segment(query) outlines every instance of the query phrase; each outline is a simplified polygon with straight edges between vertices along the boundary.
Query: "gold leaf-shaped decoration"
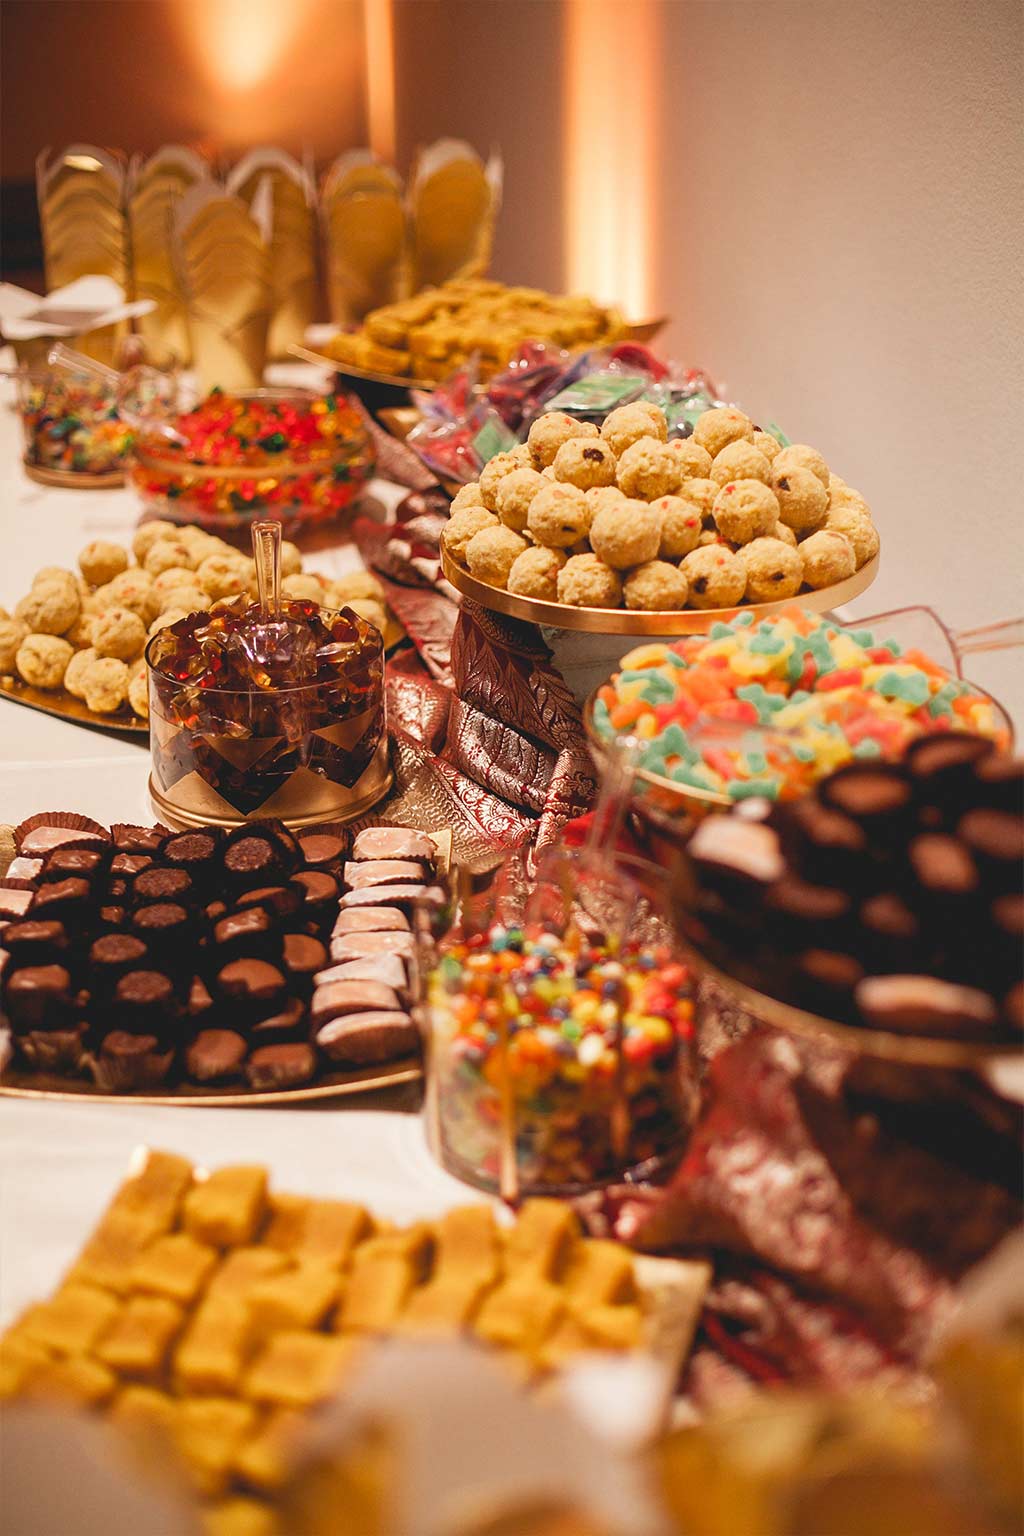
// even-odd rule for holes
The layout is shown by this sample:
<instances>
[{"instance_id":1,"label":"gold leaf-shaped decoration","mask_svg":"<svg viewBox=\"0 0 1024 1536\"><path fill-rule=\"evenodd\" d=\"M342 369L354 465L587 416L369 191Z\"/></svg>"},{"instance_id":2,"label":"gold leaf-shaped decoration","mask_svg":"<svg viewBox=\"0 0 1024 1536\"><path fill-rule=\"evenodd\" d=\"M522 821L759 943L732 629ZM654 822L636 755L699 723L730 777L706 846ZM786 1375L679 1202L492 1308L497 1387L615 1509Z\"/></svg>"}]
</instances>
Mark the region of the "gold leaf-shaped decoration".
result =
<instances>
[{"instance_id":1,"label":"gold leaf-shaped decoration","mask_svg":"<svg viewBox=\"0 0 1024 1536\"><path fill-rule=\"evenodd\" d=\"M468 143L444 138L419 153L410 181L408 196L411 282L413 292L457 278L479 277L487 272L491 256L496 218L500 203L502 174L500 160L494 159L486 166Z\"/></svg>"},{"instance_id":2,"label":"gold leaf-shaped decoration","mask_svg":"<svg viewBox=\"0 0 1024 1536\"><path fill-rule=\"evenodd\" d=\"M158 367L191 361L185 298L173 253L174 210L190 187L205 179L209 172L202 158L184 146L167 145L146 160L134 161L129 176L128 208L135 295L153 301L156 309L138 321L138 330L145 343L149 362Z\"/></svg>"},{"instance_id":3,"label":"gold leaf-shaped decoration","mask_svg":"<svg viewBox=\"0 0 1024 1536\"><path fill-rule=\"evenodd\" d=\"M131 298L127 227L124 210L125 171L120 159L94 146L74 144L53 156L48 148L41 152L36 163L37 192L47 291L59 289L86 275L109 276ZM77 338L77 349L100 361L114 363L119 344L128 331L127 320Z\"/></svg>"},{"instance_id":4,"label":"gold leaf-shaped decoration","mask_svg":"<svg viewBox=\"0 0 1024 1536\"><path fill-rule=\"evenodd\" d=\"M366 313L403 296L406 252L406 223L400 178L392 168L378 162L368 151L356 151L339 158L327 173L320 198L325 233L328 299L331 316L339 325L361 320Z\"/></svg>"},{"instance_id":5,"label":"gold leaf-shaped decoration","mask_svg":"<svg viewBox=\"0 0 1024 1536\"><path fill-rule=\"evenodd\" d=\"M290 347L303 341L306 331L316 318L318 291L316 245L315 189L307 172L283 151L267 148L253 151L235 166L227 181L227 189L251 207L262 188L271 205L271 311L267 348L268 358L290 357Z\"/></svg>"},{"instance_id":6,"label":"gold leaf-shaped decoration","mask_svg":"<svg viewBox=\"0 0 1024 1536\"><path fill-rule=\"evenodd\" d=\"M174 212L174 254L186 302L187 323L193 361L202 390L219 387L229 391L258 387L263 375L271 307L269 231L265 198L250 210L241 199L229 195L218 185L208 181L196 184L181 198Z\"/></svg>"}]
</instances>

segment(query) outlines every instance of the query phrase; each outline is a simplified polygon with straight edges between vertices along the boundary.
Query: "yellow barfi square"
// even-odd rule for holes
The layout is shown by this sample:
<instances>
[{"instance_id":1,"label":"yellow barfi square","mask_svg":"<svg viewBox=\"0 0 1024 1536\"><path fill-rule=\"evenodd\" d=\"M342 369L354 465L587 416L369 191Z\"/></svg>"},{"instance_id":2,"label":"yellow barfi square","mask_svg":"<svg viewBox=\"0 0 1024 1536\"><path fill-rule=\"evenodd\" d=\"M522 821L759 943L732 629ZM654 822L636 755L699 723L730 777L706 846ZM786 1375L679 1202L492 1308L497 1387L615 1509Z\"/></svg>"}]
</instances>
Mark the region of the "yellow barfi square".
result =
<instances>
[{"instance_id":1,"label":"yellow barfi square","mask_svg":"<svg viewBox=\"0 0 1024 1536\"><path fill-rule=\"evenodd\" d=\"M636 1292L632 1253L618 1243L604 1240L584 1240L575 1244L571 1251L564 1278L565 1288L573 1300L584 1304L624 1302L635 1300Z\"/></svg>"},{"instance_id":2,"label":"yellow barfi square","mask_svg":"<svg viewBox=\"0 0 1024 1536\"><path fill-rule=\"evenodd\" d=\"M636 1348L642 1343L644 1320L640 1307L635 1305L595 1305L584 1307L573 1307L573 1314L591 1340L591 1347L601 1349L624 1350Z\"/></svg>"},{"instance_id":3,"label":"yellow barfi square","mask_svg":"<svg viewBox=\"0 0 1024 1536\"><path fill-rule=\"evenodd\" d=\"M401 1258L407 1260L417 1279L425 1278L430 1266L434 1243L434 1231L430 1223L418 1222L407 1228L395 1227L380 1231L357 1245L352 1254L352 1265L353 1269L365 1263L374 1262L382 1258Z\"/></svg>"},{"instance_id":4,"label":"yellow barfi square","mask_svg":"<svg viewBox=\"0 0 1024 1536\"><path fill-rule=\"evenodd\" d=\"M169 1297L185 1304L193 1300L205 1283L217 1261L217 1253L184 1233L174 1233L157 1239L138 1258L132 1268L131 1281L133 1289Z\"/></svg>"},{"instance_id":5,"label":"yellow barfi square","mask_svg":"<svg viewBox=\"0 0 1024 1536\"><path fill-rule=\"evenodd\" d=\"M269 1198L270 1218L262 1240L264 1246L293 1253L304 1235L306 1213L313 1202L310 1198L284 1193L280 1194L274 1193Z\"/></svg>"},{"instance_id":6,"label":"yellow barfi square","mask_svg":"<svg viewBox=\"0 0 1024 1536\"><path fill-rule=\"evenodd\" d=\"M307 1332L279 1332L269 1340L247 1374L243 1387L246 1396L256 1401L283 1407L307 1407L330 1396L358 1353L360 1341Z\"/></svg>"},{"instance_id":7,"label":"yellow barfi square","mask_svg":"<svg viewBox=\"0 0 1024 1536\"><path fill-rule=\"evenodd\" d=\"M233 1247L252 1242L265 1210L268 1178L265 1168L242 1165L218 1169L204 1181L195 1183L185 1197L183 1208L183 1224L185 1231L199 1241L218 1248Z\"/></svg>"},{"instance_id":8,"label":"yellow barfi square","mask_svg":"<svg viewBox=\"0 0 1024 1536\"><path fill-rule=\"evenodd\" d=\"M370 1233L372 1225L367 1209L355 1202L315 1200L308 1203L299 1239L293 1250L300 1261L311 1264L321 1264L334 1268L344 1268L353 1249Z\"/></svg>"},{"instance_id":9,"label":"yellow barfi square","mask_svg":"<svg viewBox=\"0 0 1024 1536\"><path fill-rule=\"evenodd\" d=\"M272 1493L281 1488L292 1470L295 1447L306 1424L304 1414L292 1409L283 1408L272 1411L267 1419L240 1448L233 1464L233 1472L246 1485L261 1492Z\"/></svg>"},{"instance_id":10,"label":"yellow barfi square","mask_svg":"<svg viewBox=\"0 0 1024 1536\"><path fill-rule=\"evenodd\" d=\"M228 1484L231 1466L241 1444L251 1432L256 1421L256 1411L250 1403L221 1397L184 1398L179 1403L174 1425L175 1442L193 1481L202 1493L212 1497L220 1494Z\"/></svg>"},{"instance_id":11,"label":"yellow barfi square","mask_svg":"<svg viewBox=\"0 0 1024 1536\"><path fill-rule=\"evenodd\" d=\"M24 1390L36 1370L48 1364L52 1357L46 1348L15 1332L9 1332L0 1341L0 1399L12 1398Z\"/></svg>"},{"instance_id":12,"label":"yellow barfi square","mask_svg":"<svg viewBox=\"0 0 1024 1536\"><path fill-rule=\"evenodd\" d=\"M488 1343L534 1352L555 1324L564 1310L564 1298L558 1287L540 1279L519 1275L504 1282L484 1299L474 1324L475 1333Z\"/></svg>"},{"instance_id":13,"label":"yellow barfi square","mask_svg":"<svg viewBox=\"0 0 1024 1536\"><path fill-rule=\"evenodd\" d=\"M151 1387L129 1384L118 1393L110 1409L111 1420L124 1429L140 1432L148 1436L155 1432L161 1436L169 1436L173 1432L177 1410L177 1402L167 1394Z\"/></svg>"},{"instance_id":14,"label":"yellow barfi square","mask_svg":"<svg viewBox=\"0 0 1024 1536\"><path fill-rule=\"evenodd\" d=\"M259 1282L252 1287L246 1299L255 1332L261 1335L286 1329L315 1328L324 1318L337 1299L342 1283L338 1273L324 1267L300 1266Z\"/></svg>"},{"instance_id":15,"label":"yellow barfi square","mask_svg":"<svg viewBox=\"0 0 1024 1536\"><path fill-rule=\"evenodd\" d=\"M229 1394L236 1391L246 1362L248 1345L252 1330L249 1311L245 1303L237 1297L208 1294L194 1313L174 1354L173 1366L175 1382L179 1390L196 1393Z\"/></svg>"},{"instance_id":16,"label":"yellow barfi square","mask_svg":"<svg viewBox=\"0 0 1024 1536\"><path fill-rule=\"evenodd\" d=\"M180 1307L164 1297L140 1295L130 1297L111 1328L95 1349L96 1357L124 1376L151 1378L160 1373L171 1345L184 1323L184 1313Z\"/></svg>"},{"instance_id":17,"label":"yellow barfi square","mask_svg":"<svg viewBox=\"0 0 1024 1536\"><path fill-rule=\"evenodd\" d=\"M243 1247L234 1250L226 1256L214 1271L207 1286L207 1297L245 1299L255 1284L273 1275L281 1273L291 1265L291 1259L286 1253L264 1247Z\"/></svg>"},{"instance_id":18,"label":"yellow barfi square","mask_svg":"<svg viewBox=\"0 0 1024 1536\"><path fill-rule=\"evenodd\" d=\"M275 1536L280 1529L278 1518L271 1507L256 1499L233 1497L204 1507L202 1514L203 1529L206 1536Z\"/></svg>"},{"instance_id":19,"label":"yellow barfi square","mask_svg":"<svg viewBox=\"0 0 1024 1536\"><path fill-rule=\"evenodd\" d=\"M112 1397L117 1385L116 1377L105 1366L85 1355L64 1357L41 1365L33 1371L25 1386L26 1395L37 1398L66 1400L82 1406L95 1407L102 1405Z\"/></svg>"},{"instance_id":20,"label":"yellow barfi square","mask_svg":"<svg viewBox=\"0 0 1024 1536\"><path fill-rule=\"evenodd\" d=\"M114 1214L133 1216L146 1227L149 1236L154 1237L171 1229L175 1224L182 1201L193 1180L193 1166L188 1159L171 1153L149 1150L141 1170L122 1184L108 1208L107 1216Z\"/></svg>"},{"instance_id":21,"label":"yellow barfi square","mask_svg":"<svg viewBox=\"0 0 1024 1536\"><path fill-rule=\"evenodd\" d=\"M557 1277L572 1242L579 1232L579 1222L575 1213L566 1205L554 1199L532 1199L525 1202L520 1211L515 1225L505 1236L505 1265L509 1274L526 1274L552 1279Z\"/></svg>"},{"instance_id":22,"label":"yellow barfi square","mask_svg":"<svg viewBox=\"0 0 1024 1536\"><path fill-rule=\"evenodd\" d=\"M471 1276L490 1282L498 1277L500 1263L500 1248L497 1225L491 1208L483 1204L456 1208L446 1213L436 1224L436 1253L434 1275L435 1279L467 1278Z\"/></svg>"},{"instance_id":23,"label":"yellow barfi square","mask_svg":"<svg viewBox=\"0 0 1024 1536\"><path fill-rule=\"evenodd\" d=\"M108 1292L89 1286L68 1283L50 1301L32 1307L18 1325L20 1334L62 1355L87 1353L96 1340L109 1326L118 1310L118 1303Z\"/></svg>"},{"instance_id":24,"label":"yellow barfi square","mask_svg":"<svg viewBox=\"0 0 1024 1536\"><path fill-rule=\"evenodd\" d=\"M402 1332L417 1333L441 1333L458 1331L469 1323L492 1284L491 1279L482 1274L451 1275L448 1279L443 1274L424 1286L415 1289L394 1326Z\"/></svg>"},{"instance_id":25,"label":"yellow barfi square","mask_svg":"<svg viewBox=\"0 0 1024 1536\"><path fill-rule=\"evenodd\" d=\"M152 1226L143 1213L128 1211L110 1211L103 1219L100 1225L87 1241L79 1257L65 1277L65 1283L80 1283L107 1289L123 1295L130 1289L132 1267L153 1238Z\"/></svg>"},{"instance_id":26,"label":"yellow barfi square","mask_svg":"<svg viewBox=\"0 0 1024 1536\"><path fill-rule=\"evenodd\" d=\"M541 1345L537 1355L537 1362L543 1369L558 1370L575 1356L598 1347L576 1318L570 1314L564 1314Z\"/></svg>"},{"instance_id":27,"label":"yellow barfi square","mask_svg":"<svg viewBox=\"0 0 1024 1536\"><path fill-rule=\"evenodd\" d=\"M408 1256L384 1254L353 1266L336 1318L335 1326L338 1331L367 1331L382 1332L388 1330L400 1313L415 1284L416 1276Z\"/></svg>"}]
</instances>

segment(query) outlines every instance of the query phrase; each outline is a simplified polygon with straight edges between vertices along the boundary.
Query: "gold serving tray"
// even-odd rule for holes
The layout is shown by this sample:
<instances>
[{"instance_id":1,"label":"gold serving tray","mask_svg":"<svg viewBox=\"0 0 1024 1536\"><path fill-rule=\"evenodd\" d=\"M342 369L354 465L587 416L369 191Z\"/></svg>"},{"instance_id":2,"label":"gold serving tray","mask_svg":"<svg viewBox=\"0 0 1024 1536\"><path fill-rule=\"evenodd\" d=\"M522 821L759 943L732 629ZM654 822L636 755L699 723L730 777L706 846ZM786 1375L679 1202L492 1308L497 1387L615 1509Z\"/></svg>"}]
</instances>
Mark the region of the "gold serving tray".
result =
<instances>
[{"instance_id":1,"label":"gold serving tray","mask_svg":"<svg viewBox=\"0 0 1024 1536\"><path fill-rule=\"evenodd\" d=\"M721 985L738 1005L758 1020L786 1032L859 1055L912 1065L945 1069L976 1069L991 1066L1000 1060L1019 1061L1021 1052L1009 1041L988 1041L901 1034L841 1023L800 1009L742 982L707 959L703 951L676 925L681 947L694 968Z\"/></svg>"},{"instance_id":2,"label":"gold serving tray","mask_svg":"<svg viewBox=\"0 0 1024 1536\"><path fill-rule=\"evenodd\" d=\"M797 605L812 612L827 612L861 594L872 584L879 570L880 555L876 555L851 577L828 587L784 599L723 609L687 609L655 612L578 607L514 595L478 580L448 554L442 542L441 563L445 577L460 593L482 606L511 617L554 628L591 633L636 636L676 636L707 633L715 623L732 621L742 614L751 613L759 620Z\"/></svg>"},{"instance_id":3,"label":"gold serving tray","mask_svg":"<svg viewBox=\"0 0 1024 1536\"><path fill-rule=\"evenodd\" d=\"M417 1081L423 1076L419 1056L408 1056L396 1062L356 1071L325 1074L315 1083L297 1088L266 1091L199 1087L191 1083L159 1092L107 1093L88 1081L23 1070L9 1065L0 1075L0 1096L19 1098L117 1104L129 1103L162 1106L233 1108L253 1108L292 1105L383 1089Z\"/></svg>"},{"instance_id":4,"label":"gold serving tray","mask_svg":"<svg viewBox=\"0 0 1024 1536\"><path fill-rule=\"evenodd\" d=\"M99 489L111 489L124 486L126 479L124 470L116 470L93 474L73 471L50 469L23 461L23 468L27 477L45 486L80 490Z\"/></svg>"}]
</instances>

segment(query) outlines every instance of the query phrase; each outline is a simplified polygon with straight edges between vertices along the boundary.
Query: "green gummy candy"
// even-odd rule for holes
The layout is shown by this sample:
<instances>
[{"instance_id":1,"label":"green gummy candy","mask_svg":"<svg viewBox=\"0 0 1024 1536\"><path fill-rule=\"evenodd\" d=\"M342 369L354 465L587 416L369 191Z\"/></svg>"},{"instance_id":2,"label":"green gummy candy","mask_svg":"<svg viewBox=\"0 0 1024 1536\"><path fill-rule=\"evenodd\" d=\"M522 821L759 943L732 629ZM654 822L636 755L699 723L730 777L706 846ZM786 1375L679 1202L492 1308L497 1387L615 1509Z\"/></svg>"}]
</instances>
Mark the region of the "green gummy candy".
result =
<instances>
[{"instance_id":1,"label":"green gummy candy","mask_svg":"<svg viewBox=\"0 0 1024 1536\"><path fill-rule=\"evenodd\" d=\"M615 734L610 721L610 714L606 702L599 697L595 702L593 708L593 719L595 727L600 734L610 736Z\"/></svg>"},{"instance_id":2,"label":"green gummy candy","mask_svg":"<svg viewBox=\"0 0 1024 1536\"><path fill-rule=\"evenodd\" d=\"M717 621L711 625L709 632L709 639L713 641L715 640L731 638L734 632L732 626L721 621Z\"/></svg>"},{"instance_id":3,"label":"green gummy candy","mask_svg":"<svg viewBox=\"0 0 1024 1536\"><path fill-rule=\"evenodd\" d=\"M754 613L746 613L737 617L734 623L737 628L741 627L744 628L750 627L754 622Z\"/></svg>"},{"instance_id":4,"label":"green gummy candy","mask_svg":"<svg viewBox=\"0 0 1024 1536\"><path fill-rule=\"evenodd\" d=\"M891 671L885 673L874 685L876 691L884 697L902 700L915 707L925 704L929 698L930 692L928 680L924 673L917 671L908 676L903 676L895 672Z\"/></svg>"},{"instance_id":5,"label":"green gummy candy","mask_svg":"<svg viewBox=\"0 0 1024 1536\"><path fill-rule=\"evenodd\" d=\"M864 649L872 649L875 645L875 639L872 631L864 630L848 630L849 638Z\"/></svg>"},{"instance_id":6,"label":"green gummy candy","mask_svg":"<svg viewBox=\"0 0 1024 1536\"><path fill-rule=\"evenodd\" d=\"M785 649L785 641L781 636L760 633L751 642L749 647L751 654L777 655Z\"/></svg>"},{"instance_id":7,"label":"green gummy candy","mask_svg":"<svg viewBox=\"0 0 1024 1536\"><path fill-rule=\"evenodd\" d=\"M807 763L813 762L816 758L816 754L813 748L801 745L794 745L792 749L793 756L800 762Z\"/></svg>"},{"instance_id":8,"label":"green gummy candy","mask_svg":"<svg viewBox=\"0 0 1024 1536\"><path fill-rule=\"evenodd\" d=\"M768 769L767 757L763 753L757 752L748 753L747 760L747 767L752 774L758 775L762 775L766 773Z\"/></svg>"},{"instance_id":9,"label":"green gummy candy","mask_svg":"<svg viewBox=\"0 0 1024 1536\"><path fill-rule=\"evenodd\" d=\"M692 764L699 761L699 754L690 742L684 730L677 723L672 723L665 728L657 739L666 758L673 755L681 757L688 763Z\"/></svg>"},{"instance_id":10,"label":"green gummy candy","mask_svg":"<svg viewBox=\"0 0 1024 1536\"><path fill-rule=\"evenodd\" d=\"M669 702L676 697L676 689L670 680L654 669L622 672L620 681L624 684L635 682L641 683L640 697L652 705Z\"/></svg>"},{"instance_id":11,"label":"green gummy candy","mask_svg":"<svg viewBox=\"0 0 1024 1536\"><path fill-rule=\"evenodd\" d=\"M881 747L875 739L868 737L858 742L852 749L854 757L860 759L878 758L882 755Z\"/></svg>"},{"instance_id":12,"label":"green gummy candy","mask_svg":"<svg viewBox=\"0 0 1024 1536\"><path fill-rule=\"evenodd\" d=\"M787 680L791 682L798 681L804 670L806 650L803 641L799 640L794 642L793 648L786 662L786 672Z\"/></svg>"},{"instance_id":13,"label":"green gummy candy","mask_svg":"<svg viewBox=\"0 0 1024 1536\"><path fill-rule=\"evenodd\" d=\"M779 780L772 778L763 778L744 781L736 780L730 782L727 788L727 793L732 800L741 800L746 798L761 797L774 799L778 797L780 786Z\"/></svg>"}]
</instances>

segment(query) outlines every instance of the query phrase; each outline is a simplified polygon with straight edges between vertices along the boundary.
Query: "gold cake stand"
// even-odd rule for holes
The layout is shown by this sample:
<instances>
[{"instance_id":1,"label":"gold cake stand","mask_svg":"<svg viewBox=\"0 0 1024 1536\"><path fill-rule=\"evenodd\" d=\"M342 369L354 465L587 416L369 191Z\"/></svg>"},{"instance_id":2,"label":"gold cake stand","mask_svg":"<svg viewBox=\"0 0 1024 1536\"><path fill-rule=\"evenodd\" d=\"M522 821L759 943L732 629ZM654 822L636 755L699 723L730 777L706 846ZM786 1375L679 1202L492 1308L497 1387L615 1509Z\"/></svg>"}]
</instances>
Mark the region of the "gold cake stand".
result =
<instances>
[{"instance_id":1,"label":"gold cake stand","mask_svg":"<svg viewBox=\"0 0 1024 1536\"><path fill-rule=\"evenodd\" d=\"M725 609L655 611L578 607L515 595L476 579L446 551L442 542L441 563L445 578L463 595L482 606L505 615L552 628L597 634L645 637L677 636L707 633L715 623L731 622L744 613L751 613L759 620L797 606L816 613L828 612L860 595L872 584L878 572L881 555L876 555L849 579L819 590L806 592L787 599L755 604L743 604Z\"/></svg>"}]
</instances>

